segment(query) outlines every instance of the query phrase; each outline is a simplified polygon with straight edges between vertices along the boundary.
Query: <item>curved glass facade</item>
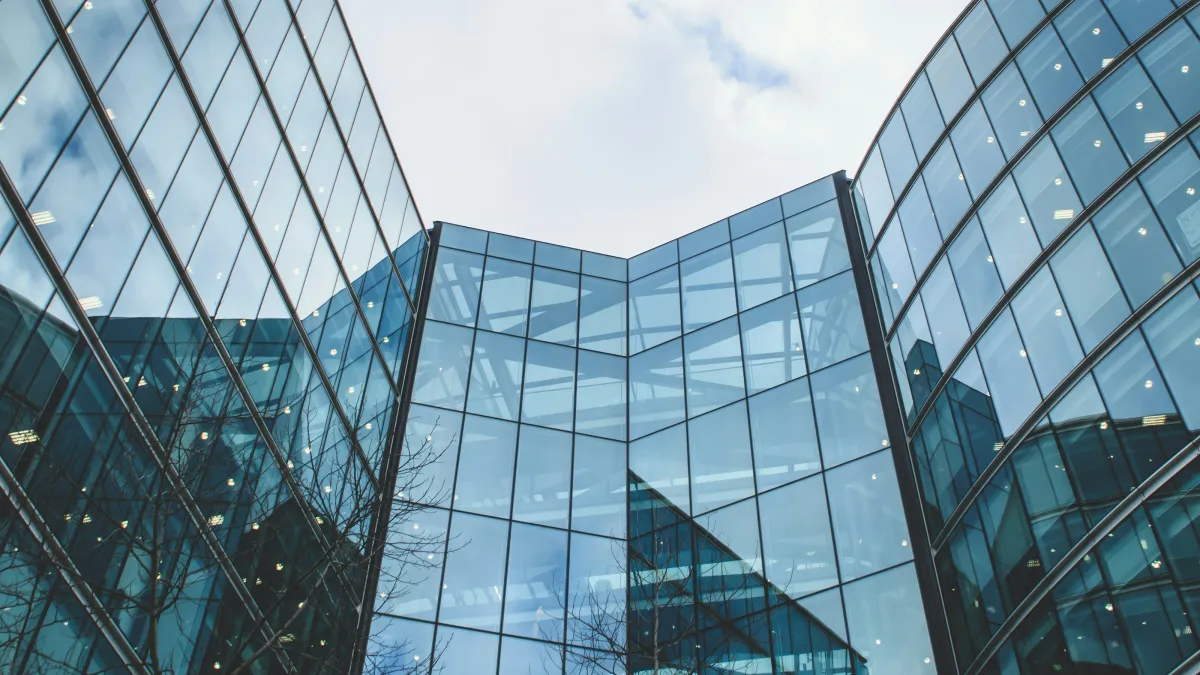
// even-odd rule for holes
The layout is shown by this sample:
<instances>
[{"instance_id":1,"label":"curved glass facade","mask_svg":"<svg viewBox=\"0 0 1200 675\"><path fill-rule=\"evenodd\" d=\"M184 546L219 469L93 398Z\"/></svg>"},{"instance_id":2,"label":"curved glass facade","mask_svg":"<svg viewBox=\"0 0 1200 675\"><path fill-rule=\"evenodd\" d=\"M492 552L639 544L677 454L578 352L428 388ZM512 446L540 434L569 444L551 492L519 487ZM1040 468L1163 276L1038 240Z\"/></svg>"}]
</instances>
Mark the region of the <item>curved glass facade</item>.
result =
<instances>
[{"instance_id":1,"label":"curved glass facade","mask_svg":"<svg viewBox=\"0 0 1200 675\"><path fill-rule=\"evenodd\" d=\"M1200 60L1200 13L1195 2L1160 0L981 0L970 5L898 101L854 181L854 200L899 406L935 570L943 617L953 652L939 657L948 673L1166 673L1196 662L1195 524L1196 456L1200 430L1200 299L1195 281L1200 272L1200 88L1194 80Z\"/></svg>"}]
</instances>

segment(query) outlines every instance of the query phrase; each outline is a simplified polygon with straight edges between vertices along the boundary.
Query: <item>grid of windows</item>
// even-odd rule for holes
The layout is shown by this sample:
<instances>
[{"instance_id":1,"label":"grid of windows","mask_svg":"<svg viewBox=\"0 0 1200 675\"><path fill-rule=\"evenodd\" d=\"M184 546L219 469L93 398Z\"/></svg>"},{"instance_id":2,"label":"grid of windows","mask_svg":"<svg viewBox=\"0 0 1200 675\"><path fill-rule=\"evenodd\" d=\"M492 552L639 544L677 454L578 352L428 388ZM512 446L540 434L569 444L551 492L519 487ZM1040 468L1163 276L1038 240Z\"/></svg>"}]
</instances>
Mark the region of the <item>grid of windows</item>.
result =
<instances>
[{"instance_id":1,"label":"grid of windows","mask_svg":"<svg viewBox=\"0 0 1200 675\"><path fill-rule=\"evenodd\" d=\"M1200 62L1200 12L1193 2L1162 0L979 0L970 6L903 95L855 179L854 197L916 472L958 673L1167 672L1194 655L1191 551L1197 542L1191 515L1200 400L1192 376L1200 347L1195 280L1200 270L1200 165L1195 64Z\"/></svg>"},{"instance_id":2,"label":"grid of windows","mask_svg":"<svg viewBox=\"0 0 1200 675\"><path fill-rule=\"evenodd\" d=\"M419 581L397 597L382 588L376 610L395 618L376 622L386 646L417 658L463 659L456 641L472 641L471 672L493 672L514 648L541 673L545 654L565 655L566 672L590 672L595 625L574 613L603 586L606 604L627 602L627 538L634 537L635 501L647 490L734 553L762 596L764 583L863 655L872 673L934 673L898 485L836 195L846 182L831 176L626 261L441 223L406 435L408 454L428 468L420 493L405 496L425 505L404 528L439 533ZM771 646L763 639L761 654L741 653L738 668L770 669ZM631 607L627 618L633 631L639 615ZM777 672L794 672L780 659Z\"/></svg>"},{"instance_id":3,"label":"grid of windows","mask_svg":"<svg viewBox=\"0 0 1200 675\"><path fill-rule=\"evenodd\" d=\"M343 672L359 649L362 604L380 548L374 531L396 470L391 441L427 239L337 8L331 0L166 0L160 1L0 0L0 483L4 499L0 665L15 672Z\"/></svg>"}]
</instances>

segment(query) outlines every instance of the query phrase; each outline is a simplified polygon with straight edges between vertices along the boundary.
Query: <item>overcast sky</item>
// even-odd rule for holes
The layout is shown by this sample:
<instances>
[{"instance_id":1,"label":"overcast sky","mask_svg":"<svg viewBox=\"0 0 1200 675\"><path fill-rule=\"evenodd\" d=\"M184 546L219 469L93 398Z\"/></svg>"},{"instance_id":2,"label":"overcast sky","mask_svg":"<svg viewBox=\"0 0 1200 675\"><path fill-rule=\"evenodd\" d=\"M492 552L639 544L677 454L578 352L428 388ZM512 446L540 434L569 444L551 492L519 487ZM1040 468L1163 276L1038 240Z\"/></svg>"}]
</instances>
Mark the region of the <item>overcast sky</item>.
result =
<instances>
[{"instance_id":1,"label":"overcast sky","mask_svg":"<svg viewBox=\"0 0 1200 675\"><path fill-rule=\"evenodd\" d=\"M837 170L855 173L885 115L923 58L967 0L346 0L342 6L425 223L442 220L628 257Z\"/></svg>"}]
</instances>

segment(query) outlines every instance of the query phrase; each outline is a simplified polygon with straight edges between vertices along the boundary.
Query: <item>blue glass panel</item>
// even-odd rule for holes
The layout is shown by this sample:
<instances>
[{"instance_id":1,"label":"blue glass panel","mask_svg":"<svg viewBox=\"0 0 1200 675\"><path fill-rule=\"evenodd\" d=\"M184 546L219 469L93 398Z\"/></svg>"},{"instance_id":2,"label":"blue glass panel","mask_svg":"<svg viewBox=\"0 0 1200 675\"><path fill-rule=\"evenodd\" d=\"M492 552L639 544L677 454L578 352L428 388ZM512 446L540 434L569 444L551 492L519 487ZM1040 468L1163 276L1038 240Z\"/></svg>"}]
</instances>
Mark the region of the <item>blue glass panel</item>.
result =
<instances>
[{"instance_id":1,"label":"blue glass panel","mask_svg":"<svg viewBox=\"0 0 1200 675\"><path fill-rule=\"evenodd\" d=\"M793 274L789 260L787 240L783 223L777 223L734 241L733 247L737 289L738 307L743 311L791 292Z\"/></svg>"},{"instance_id":2,"label":"blue glass panel","mask_svg":"<svg viewBox=\"0 0 1200 675\"><path fill-rule=\"evenodd\" d=\"M468 329L430 321L424 327L413 388L413 401L462 411L466 402L468 372L471 361L473 333Z\"/></svg>"},{"instance_id":3,"label":"blue glass panel","mask_svg":"<svg viewBox=\"0 0 1200 675\"><path fill-rule=\"evenodd\" d=\"M731 249L727 246L723 246L680 263L684 332L691 331L732 315L738 311L735 291Z\"/></svg>"},{"instance_id":4,"label":"blue glass panel","mask_svg":"<svg viewBox=\"0 0 1200 675\"><path fill-rule=\"evenodd\" d=\"M576 431L618 440L626 439L626 360L620 357L584 351L578 353L577 399L575 427Z\"/></svg>"},{"instance_id":5,"label":"blue glass panel","mask_svg":"<svg viewBox=\"0 0 1200 675\"><path fill-rule=\"evenodd\" d=\"M801 379L751 397L748 402L758 490L765 490L812 474L820 470L821 464L808 381Z\"/></svg>"},{"instance_id":6,"label":"blue glass panel","mask_svg":"<svg viewBox=\"0 0 1200 675\"><path fill-rule=\"evenodd\" d=\"M605 623L615 617L624 621L626 598L626 573L623 566L626 556L623 542L595 536L572 533L570 539L567 603L568 613L567 642L593 644L597 637L597 631L589 627L611 625ZM607 629L602 633L619 651L623 650L625 636L623 631Z\"/></svg>"},{"instance_id":7,"label":"blue glass panel","mask_svg":"<svg viewBox=\"0 0 1200 675\"><path fill-rule=\"evenodd\" d=\"M579 347L625 356L627 328L626 323L627 314L626 303L627 287L624 283L606 280L588 276L582 276L581 281L579 340Z\"/></svg>"},{"instance_id":8,"label":"blue glass panel","mask_svg":"<svg viewBox=\"0 0 1200 675\"><path fill-rule=\"evenodd\" d=\"M894 313L898 311L915 286L915 279L903 230L899 221L895 221L880 240L877 249L877 265L879 280L883 286L883 291L890 306L890 312L885 312L889 318L894 319Z\"/></svg>"},{"instance_id":9,"label":"blue glass panel","mask_svg":"<svg viewBox=\"0 0 1200 675\"><path fill-rule=\"evenodd\" d=\"M964 175L960 169L950 141L945 141L929 160L923 173L924 181L943 237L948 237L971 203L971 198L966 186Z\"/></svg>"},{"instance_id":10,"label":"blue glass panel","mask_svg":"<svg viewBox=\"0 0 1200 675\"><path fill-rule=\"evenodd\" d=\"M632 356L629 361L630 400L629 407L630 438L635 439L681 421L685 418L684 384L683 375L682 340L677 340Z\"/></svg>"},{"instance_id":11,"label":"blue glass panel","mask_svg":"<svg viewBox=\"0 0 1200 675\"><path fill-rule=\"evenodd\" d=\"M397 490L399 498L414 502L449 506L452 499L463 414L414 404L409 410L403 442L403 450L421 470L420 484L400 485ZM436 604L436 591L432 597ZM445 529L444 517L441 528Z\"/></svg>"},{"instance_id":12,"label":"blue glass panel","mask_svg":"<svg viewBox=\"0 0 1200 675\"><path fill-rule=\"evenodd\" d=\"M1155 25L1175 8L1170 0L1103 0L1109 11L1129 41L1135 40Z\"/></svg>"},{"instance_id":13,"label":"blue glass panel","mask_svg":"<svg viewBox=\"0 0 1200 675\"><path fill-rule=\"evenodd\" d=\"M815 374L811 377L814 405L824 465L830 467L890 446L884 422L875 375L869 355L863 355L855 359Z\"/></svg>"},{"instance_id":14,"label":"blue glass panel","mask_svg":"<svg viewBox=\"0 0 1200 675\"><path fill-rule=\"evenodd\" d=\"M561 672L561 665L563 657L563 646L532 640L528 640L510 637L504 637L502 641L500 668L500 673L546 673L546 675L556 675Z\"/></svg>"},{"instance_id":15,"label":"blue glass panel","mask_svg":"<svg viewBox=\"0 0 1200 675\"><path fill-rule=\"evenodd\" d=\"M571 529L613 537L624 538L626 527L626 495L628 479L626 465L626 447L624 443L598 439L580 435L575 437L572 492Z\"/></svg>"},{"instance_id":16,"label":"blue glass panel","mask_svg":"<svg viewBox=\"0 0 1200 675\"><path fill-rule=\"evenodd\" d=\"M625 259L584 251L582 255L582 274L597 276L623 282L627 280L627 264Z\"/></svg>"},{"instance_id":17,"label":"blue glass panel","mask_svg":"<svg viewBox=\"0 0 1200 675\"><path fill-rule=\"evenodd\" d=\"M901 204L897 213L904 230L904 238L909 250L913 269L917 276L922 275L942 244L942 238L922 179L918 178L909 193Z\"/></svg>"},{"instance_id":18,"label":"blue glass panel","mask_svg":"<svg viewBox=\"0 0 1200 675\"><path fill-rule=\"evenodd\" d=\"M695 512L700 513L717 508L754 494L753 470L746 404L739 402L691 420L687 423L692 495Z\"/></svg>"},{"instance_id":19,"label":"blue glass panel","mask_svg":"<svg viewBox=\"0 0 1200 675\"><path fill-rule=\"evenodd\" d=\"M487 251L488 232L446 223L441 223L439 244L484 255Z\"/></svg>"},{"instance_id":20,"label":"blue glass panel","mask_svg":"<svg viewBox=\"0 0 1200 675\"><path fill-rule=\"evenodd\" d=\"M790 217L835 198L834 179L830 177L803 186L784 194L780 198L784 216Z\"/></svg>"},{"instance_id":21,"label":"blue glass panel","mask_svg":"<svg viewBox=\"0 0 1200 675\"><path fill-rule=\"evenodd\" d=\"M934 675L937 671L932 659L932 650L917 577L913 565L906 565L847 585L843 590L851 646L870 661L872 675Z\"/></svg>"},{"instance_id":22,"label":"blue glass panel","mask_svg":"<svg viewBox=\"0 0 1200 675\"><path fill-rule=\"evenodd\" d=\"M433 285L430 294L427 317L431 319L470 326L475 324L484 267L484 257L455 250L444 250L438 249L435 265ZM289 229L288 238L293 238Z\"/></svg>"},{"instance_id":23,"label":"blue glass panel","mask_svg":"<svg viewBox=\"0 0 1200 675\"><path fill-rule=\"evenodd\" d=\"M862 312L852 274L847 273L800 291L796 294L801 318L807 361L811 370L819 369L866 351L868 347L866 338Z\"/></svg>"},{"instance_id":24,"label":"blue glass panel","mask_svg":"<svg viewBox=\"0 0 1200 675\"><path fill-rule=\"evenodd\" d=\"M488 236L487 255L496 256L526 263L533 263L534 242L530 240L514 237L493 232Z\"/></svg>"},{"instance_id":25,"label":"blue glass panel","mask_svg":"<svg viewBox=\"0 0 1200 675\"><path fill-rule=\"evenodd\" d=\"M1068 241L1050 260L1050 264L1085 352L1089 352L1123 320L1129 315L1130 309L1094 231L1085 227Z\"/></svg>"},{"instance_id":26,"label":"blue glass panel","mask_svg":"<svg viewBox=\"0 0 1200 675\"><path fill-rule=\"evenodd\" d=\"M567 430L572 428L574 406L575 350L561 346L529 341L527 345L524 391L521 410L521 421L542 426Z\"/></svg>"},{"instance_id":27,"label":"blue glass panel","mask_svg":"<svg viewBox=\"0 0 1200 675\"><path fill-rule=\"evenodd\" d=\"M950 261L943 259L933 270L922 289L921 294L940 367L944 370L963 345L970 333L963 307L950 267Z\"/></svg>"},{"instance_id":28,"label":"blue glass panel","mask_svg":"<svg viewBox=\"0 0 1200 675\"><path fill-rule=\"evenodd\" d=\"M1009 159L1024 145L1033 132L1041 126L1042 119L1015 64L1010 64L997 77L982 95L982 100L996 133L1000 146Z\"/></svg>"},{"instance_id":29,"label":"blue glass panel","mask_svg":"<svg viewBox=\"0 0 1200 675\"><path fill-rule=\"evenodd\" d=\"M923 158L936 140L944 128L944 124L928 80L924 72L918 74L910 89L901 102L901 108L906 122L913 147L917 157Z\"/></svg>"},{"instance_id":30,"label":"blue glass panel","mask_svg":"<svg viewBox=\"0 0 1200 675\"><path fill-rule=\"evenodd\" d=\"M1041 397L1035 383L1026 352L1010 312L1004 311L980 339L977 350L987 380L998 422L1005 436L1011 435L1040 401Z\"/></svg>"},{"instance_id":31,"label":"blue glass panel","mask_svg":"<svg viewBox=\"0 0 1200 675\"><path fill-rule=\"evenodd\" d=\"M1098 212L1092 221L1110 259L1113 267L1130 302L1135 306L1140 306L1169 279L1174 277L1181 269L1181 265L1163 229L1138 184L1134 184L1125 188Z\"/></svg>"},{"instance_id":32,"label":"blue glass panel","mask_svg":"<svg viewBox=\"0 0 1200 675\"><path fill-rule=\"evenodd\" d=\"M745 381L742 370L742 355L740 347L738 319L731 318L685 336L684 343L687 392L687 412L689 417L695 417L745 396Z\"/></svg>"},{"instance_id":33,"label":"blue glass panel","mask_svg":"<svg viewBox=\"0 0 1200 675\"><path fill-rule=\"evenodd\" d=\"M951 38L946 40L930 61L926 69L926 73L936 96L943 119L952 120L975 89L955 41Z\"/></svg>"},{"instance_id":34,"label":"blue glass panel","mask_svg":"<svg viewBox=\"0 0 1200 675\"><path fill-rule=\"evenodd\" d=\"M525 341L515 337L479 331L475 337L470 389L466 411L516 421L520 408L521 377L524 361Z\"/></svg>"},{"instance_id":35,"label":"blue glass panel","mask_svg":"<svg viewBox=\"0 0 1200 675\"><path fill-rule=\"evenodd\" d=\"M870 224L874 235L878 236L893 205L894 198L889 186L879 150L875 148L870 154L859 175L855 180L855 189L865 200L867 220Z\"/></svg>"},{"instance_id":36,"label":"blue glass panel","mask_svg":"<svg viewBox=\"0 0 1200 675\"><path fill-rule=\"evenodd\" d=\"M1143 329L1150 346L1166 377L1167 382L1186 427L1191 430L1200 429L1200 336L1200 301L1192 288L1185 288L1169 302L1147 319Z\"/></svg>"},{"instance_id":37,"label":"blue glass panel","mask_svg":"<svg viewBox=\"0 0 1200 675\"><path fill-rule=\"evenodd\" d=\"M1013 174L1039 238L1044 243L1051 241L1082 209L1082 205L1055 149L1049 138L1043 138L1015 168ZM1069 156L1073 163L1086 161L1085 154ZM1092 174L1092 180L1105 181L1102 177ZM1087 167L1091 169L1106 170L1099 167ZM1095 145L1084 145L1093 149Z\"/></svg>"},{"instance_id":38,"label":"blue glass panel","mask_svg":"<svg viewBox=\"0 0 1200 675\"><path fill-rule=\"evenodd\" d=\"M1173 414L1176 410L1166 386L1162 386L1163 379L1140 333L1136 332L1125 339L1104 358L1093 370L1100 391L1111 417L1116 420L1140 419L1148 416Z\"/></svg>"},{"instance_id":39,"label":"blue glass panel","mask_svg":"<svg viewBox=\"0 0 1200 675\"><path fill-rule=\"evenodd\" d=\"M969 189L974 195L979 195L1005 163L1004 158L983 108L982 102L976 101L964 114L951 133L951 138Z\"/></svg>"},{"instance_id":40,"label":"blue glass panel","mask_svg":"<svg viewBox=\"0 0 1200 675\"><path fill-rule=\"evenodd\" d=\"M455 543L448 549L440 602L439 621L455 625L497 631L500 627L503 598L504 578L509 522L462 513L457 513L452 517L450 541Z\"/></svg>"},{"instance_id":41,"label":"blue glass panel","mask_svg":"<svg viewBox=\"0 0 1200 675\"><path fill-rule=\"evenodd\" d=\"M819 207L788 218L785 224L790 248L795 288L799 289L850 268L850 262L844 229L837 202L830 202Z\"/></svg>"},{"instance_id":42,"label":"blue glass panel","mask_svg":"<svg viewBox=\"0 0 1200 675\"><path fill-rule=\"evenodd\" d=\"M469 630L441 627L437 634L435 650L435 666L439 674L450 675L490 675L495 674L498 660L499 639L498 635Z\"/></svg>"},{"instance_id":43,"label":"blue glass panel","mask_svg":"<svg viewBox=\"0 0 1200 675\"><path fill-rule=\"evenodd\" d=\"M795 296L789 295L744 313L740 317L742 336L742 352L745 365L746 385L751 393L764 390L806 374L804 351Z\"/></svg>"},{"instance_id":44,"label":"blue glass panel","mask_svg":"<svg viewBox=\"0 0 1200 675\"><path fill-rule=\"evenodd\" d=\"M478 328L520 336L525 336L528 318L528 308L532 268L528 265L497 258L488 257L484 273L479 312Z\"/></svg>"},{"instance_id":45,"label":"blue glass panel","mask_svg":"<svg viewBox=\"0 0 1200 675\"><path fill-rule=\"evenodd\" d=\"M581 254L579 250L542 242L536 242L535 260L536 264L579 274L581 267Z\"/></svg>"},{"instance_id":46,"label":"blue glass panel","mask_svg":"<svg viewBox=\"0 0 1200 675\"><path fill-rule=\"evenodd\" d=\"M990 6L996 22L1010 47L1015 47L1043 17L1045 12L1037 0L987 0Z\"/></svg>"},{"instance_id":47,"label":"blue glass panel","mask_svg":"<svg viewBox=\"0 0 1200 675\"><path fill-rule=\"evenodd\" d=\"M899 194L917 167L917 162L905 123L905 119L898 110L884 127L879 140L879 147L882 154L890 185L894 194Z\"/></svg>"},{"instance_id":48,"label":"blue glass panel","mask_svg":"<svg viewBox=\"0 0 1200 675\"><path fill-rule=\"evenodd\" d=\"M521 425L514 492L513 519L565 528L568 524L572 450L573 437L569 433Z\"/></svg>"},{"instance_id":49,"label":"blue glass panel","mask_svg":"<svg viewBox=\"0 0 1200 675\"><path fill-rule=\"evenodd\" d=\"M722 220L681 237L678 242L681 259L685 259L730 241L728 220Z\"/></svg>"},{"instance_id":50,"label":"blue glass panel","mask_svg":"<svg viewBox=\"0 0 1200 675\"><path fill-rule=\"evenodd\" d=\"M517 424L467 414L463 428L453 505L455 509L505 518L509 517L512 493L514 465L517 439Z\"/></svg>"},{"instance_id":51,"label":"blue glass panel","mask_svg":"<svg viewBox=\"0 0 1200 675\"><path fill-rule=\"evenodd\" d=\"M783 216L781 202L775 198L734 215L729 218L729 228L731 237L735 239L782 220ZM682 252L681 248L681 256L686 257Z\"/></svg>"},{"instance_id":52,"label":"blue glass panel","mask_svg":"<svg viewBox=\"0 0 1200 675\"><path fill-rule=\"evenodd\" d=\"M1195 84L1196 75L1191 73L1196 63L1200 63L1200 41L1185 22L1177 22L1139 51L1139 57L1160 92L1166 99L1177 119L1185 120L1200 111L1200 89Z\"/></svg>"},{"instance_id":53,"label":"blue glass panel","mask_svg":"<svg viewBox=\"0 0 1200 675\"><path fill-rule=\"evenodd\" d=\"M1187 144L1180 144L1171 150L1144 171L1140 180L1149 200L1185 262L1189 263L1200 257L1200 170L1200 160L1193 149Z\"/></svg>"},{"instance_id":54,"label":"blue glass panel","mask_svg":"<svg viewBox=\"0 0 1200 675\"><path fill-rule=\"evenodd\" d=\"M53 34L39 4L33 0L16 0L0 4L0 34L6 47L0 54L0 110L7 109L25 81L34 71L54 40Z\"/></svg>"},{"instance_id":55,"label":"blue glass panel","mask_svg":"<svg viewBox=\"0 0 1200 675\"><path fill-rule=\"evenodd\" d=\"M912 556L903 511L891 506L900 503L899 490L891 452L881 452L829 471L825 474L837 551L843 582L910 560Z\"/></svg>"},{"instance_id":56,"label":"blue glass panel","mask_svg":"<svg viewBox=\"0 0 1200 675\"><path fill-rule=\"evenodd\" d=\"M963 19L955 30L954 34L973 78L977 84L981 84L1001 60L1006 56L1009 51L986 4L980 2Z\"/></svg>"},{"instance_id":57,"label":"blue glass panel","mask_svg":"<svg viewBox=\"0 0 1200 675\"><path fill-rule=\"evenodd\" d=\"M630 471L636 479L654 489L668 501L686 513L690 513L687 437L686 425L680 424L629 444Z\"/></svg>"},{"instance_id":58,"label":"blue glass panel","mask_svg":"<svg viewBox=\"0 0 1200 675\"><path fill-rule=\"evenodd\" d=\"M1094 96L1130 162L1135 161L1151 150L1161 137L1176 127L1176 122L1143 69L1136 60L1131 60L1097 86Z\"/></svg>"},{"instance_id":59,"label":"blue glass panel","mask_svg":"<svg viewBox=\"0 0 1200 675\"><path fill-rule=\"evenodd\" d=\"M1060 108L1082 85L1083 80L1053 26L1046 26L1017 56L1017 63L1027 82L1043 118L1048 117Z\"/></svg>"},{"instance_id":60,"label":"blue glass panel","mask_svg":"<svg viewBox=\"0 0 1200 675\"><path fill-rule=\"evenodd\" d=\"M629 352L633 354L665 342L679 336L682 330L678 266L674 266L629 283Z\"/></svg>"},{"instance_id":61,"label":"blue glass panel","mask_svg":"<svg viewBox=\"0 0 1200 675\"><path fill-rule=\"evenodd\" d=\"M1011 306L1037 380L1043 392L1050 392L1075 365L1082 359L1083 353L1050 270L1043 267L1013 299Z\"/></svg>"},{"instance_id":62,"label":"blue glass panel","mask_svg":"<svg viewBox=\"0 0 1200 675\"><path fill-rule=\"evenodd\" d=\"M1041 250L1018 193L1011 179L1006 179L979 208L978 216L991 248L985 259L989 263L994 262L1005 287L1011 286L1020 276ZM980 264L980 260L976 258L975 263ZM970 305L971 300L965 298Z\"/></svg>"},{"instance_id":63,"label":"blue glass panel","mask_svg":"<svg viewBox=\"0 0 1200 675\"><path fill-rule=\"evenodd\" d=\"M629 279L634 280L678 262L678 249L675 241L671 241L629 259L628 264Z\"/></svg>"},{"instance_id":64,"label":"blue glass panel","mask_svg":"<svg viewBox=\"0 0 1200 675\"><path fill-rule=\"evenodd\" d=\"M533 286L530 304L530 314L529 337L569 345L575 345L577 336L577 326L579 310L580 276L576 274L540 267L534 267Z\"/></svg>"},{"instance_id":65,"label":"blue glass panel","mask_svg":"<svg viewBox=\"0 0 1200 675\"><path fill-rule=\"evenodd\" d=\"M402 619L384 615L376 615L371 622L371 631L365 661L365 668L375 672L402 671L414 663L422 661L429 663L433 656L434 624Z\"/></svg>"},{"instance_id":66,"label":"blue glass panel","mask_svg":"<svg viewBox=\"0 0 1200 675\"><path fill-rule=\"evenodd\" d=\"M556 530L515 523L512 528L505 598L503 629L505 633L561 642L565 615L562 600L565 594L567 541L567 534ZM506 640L505 649L510 646Z\"/></svg>"},{"instance_id":67,"label":"blue glass panel","mask_svg":"<svg viewBox=\"0 0 1200 675\"><path fill-rule=\"evenodd\" d=\"M1066 44L1067 48L1085 79L1090 79L1104 67L1124 49L1127 43L1099 0L1078 0L1069 5L1054 19L1054 23Z\"/></svg>"}]
</instances>

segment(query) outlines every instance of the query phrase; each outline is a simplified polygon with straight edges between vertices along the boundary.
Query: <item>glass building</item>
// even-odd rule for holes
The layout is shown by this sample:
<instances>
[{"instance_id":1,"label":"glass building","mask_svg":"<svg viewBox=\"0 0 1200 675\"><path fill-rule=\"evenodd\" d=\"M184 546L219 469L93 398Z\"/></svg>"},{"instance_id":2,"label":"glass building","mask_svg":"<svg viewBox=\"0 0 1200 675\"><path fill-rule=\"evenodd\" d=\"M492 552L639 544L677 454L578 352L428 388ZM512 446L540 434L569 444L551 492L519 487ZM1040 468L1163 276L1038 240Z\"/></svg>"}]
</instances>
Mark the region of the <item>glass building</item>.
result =
<instances>
[{"instance_id":1,"label":"glass building","mask_svg":"<svg viewBox=\"0 0 1200 675\"><path fill-rule=\"evenodd\" d=\"M1200 252L1200 0L973 0L903 91L852 181L838 172L627 260L446 223L425 225L411 197L336 0L0 0L0 668L16 673L365 673L543 675L642 674L933 675L1180 674L1200 671Z\"/></svg>"}]
</instances>

